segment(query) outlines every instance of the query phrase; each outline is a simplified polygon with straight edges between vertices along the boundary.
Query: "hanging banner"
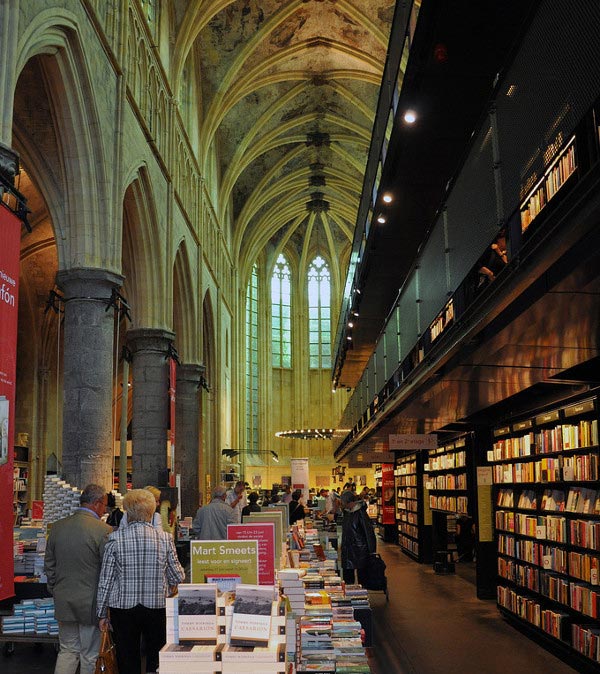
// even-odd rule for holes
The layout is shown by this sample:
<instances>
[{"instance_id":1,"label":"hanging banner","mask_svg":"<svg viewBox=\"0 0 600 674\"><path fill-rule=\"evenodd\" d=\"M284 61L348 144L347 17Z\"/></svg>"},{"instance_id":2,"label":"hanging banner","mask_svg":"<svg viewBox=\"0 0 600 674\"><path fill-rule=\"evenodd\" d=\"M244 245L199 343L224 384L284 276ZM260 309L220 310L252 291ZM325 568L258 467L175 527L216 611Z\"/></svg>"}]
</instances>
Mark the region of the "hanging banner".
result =
<instances>
[{"instance_id":1,"label":"hanging banner","mask_svg":"<svg viewBox=\"0 0 600 674\"><path fill-rule=\"evenodd\" d=\"M387 463L382 465L382 522L384 525L389 524L395 524L395 515L396 507L394 475L394 465Z\"/></svg>"},{"instance_id":2,"label":"hanging banner","mask_svg":"<svg viewBox=\"0 0 600 674\"><path fill-rule=\"evenodd\" d=\"M302 490L305 504L307 503L309 490L309 462L308 458L298 458L296 459L291 459L291 481L292 491L298 489Z\"/></svg>"},{"instance_id":3,"label":"hanging banner","mask_svg":"<svg viewBox=\"0 0 600 674\"><path fill-rule=\"evenodd\" d=\"M0 237L2 241L0 248L0 601L14 595L13 530L13 447L15 411L14 407L15 393L17 324L18 320L18 293L21 222L12 212L0 204Z\"/></svg>"},{"instance_id":4,"label":"hanging banner","mask_svg":"<svg viewBox=\"0 0 600 674\"><path fill-rule=\"evenodd\" d=\"M175 432L176 396L176 370L177 364L174 358L170 358L169 365L170 363L169 400L170 428L169 432L170 452L170 486L175 488Z\"/></svg>"}]
</instances>

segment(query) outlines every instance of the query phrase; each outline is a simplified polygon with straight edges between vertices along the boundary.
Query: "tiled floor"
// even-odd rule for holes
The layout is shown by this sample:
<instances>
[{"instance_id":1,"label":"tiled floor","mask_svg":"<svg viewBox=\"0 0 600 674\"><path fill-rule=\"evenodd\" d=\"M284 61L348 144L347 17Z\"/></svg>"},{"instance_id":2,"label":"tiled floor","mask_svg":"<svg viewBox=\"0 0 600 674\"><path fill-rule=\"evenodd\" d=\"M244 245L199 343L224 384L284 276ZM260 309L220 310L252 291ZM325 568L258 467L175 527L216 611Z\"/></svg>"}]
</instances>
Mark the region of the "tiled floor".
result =
<instances>
[{"instance_id":1,"label":"tiled floor","mask_svg":"<svg viewBox=\"0 0 600 674\"><path fill-rule=\"evenodd\" d=\"M374 674L573 674L575 670L563 663L508 624L500 616L493 601L481 601L476 598L474 585L469 580L473 572L467 567L459 568L456 574L442 576L434 574L430 566L416 564L403 555L397 546L380 544L380 551L386 560L389 592L389 602L382 593L372 593L374 646L371 650L371 660ZM50 674L54 671L55 651L51 645L38 646L17 643L11 656L0 655L0 674Z\"/></svg>"}]
</instances>

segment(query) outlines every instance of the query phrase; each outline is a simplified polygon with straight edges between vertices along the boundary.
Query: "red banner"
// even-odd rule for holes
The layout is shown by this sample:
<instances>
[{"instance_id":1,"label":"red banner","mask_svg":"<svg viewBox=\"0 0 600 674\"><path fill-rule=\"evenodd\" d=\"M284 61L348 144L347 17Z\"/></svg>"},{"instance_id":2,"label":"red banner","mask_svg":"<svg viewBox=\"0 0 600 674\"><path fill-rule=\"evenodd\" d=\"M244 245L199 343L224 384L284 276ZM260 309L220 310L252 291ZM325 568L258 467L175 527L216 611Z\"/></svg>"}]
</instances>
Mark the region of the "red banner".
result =
<instances>
[{"instance_id":1,"label":"red banner","mask_svg":"<svg viewBox=\"0 0 600 674\"><path fill-rule=\"evenodd\" d=\"M18 293L21 221L5 207L0 204L0 236L2 243L0 247L0 601L14 595L13 530L13 449L15 409L16 348L18 316Z\"/></svg>"},{"instance_id":2,"label":"red banner","mask_svg":"<svg viewBox=\"0 0 600 674\"><path fill-rule=\"evenodd\" d=\"M395 524L395 515L396 507L394 475L394 464L382 464L382 524Z\"/></svg>"},{"instance_id":3,"label":"red banner","mask_svg":"<svg viewBox=\"0 0 600 674\"><path fill-rule=\"evenodd\" d=\"M249 523L247 524L231 524L227 526L227 536L228 540L236 540L240 541L251 540L258 540L258 583L261 585L273 585L275 582L275 525L272 523Z\"/></svg>"}]
</instances>

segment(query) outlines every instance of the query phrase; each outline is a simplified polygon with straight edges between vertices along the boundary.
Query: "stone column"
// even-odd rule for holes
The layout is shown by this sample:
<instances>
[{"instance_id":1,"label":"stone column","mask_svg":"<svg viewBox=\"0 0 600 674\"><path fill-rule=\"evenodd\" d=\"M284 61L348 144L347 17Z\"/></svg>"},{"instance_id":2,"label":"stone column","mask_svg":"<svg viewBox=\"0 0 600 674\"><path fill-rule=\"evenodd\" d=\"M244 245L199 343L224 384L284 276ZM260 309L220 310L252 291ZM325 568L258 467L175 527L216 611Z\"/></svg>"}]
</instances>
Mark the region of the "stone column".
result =
<instances>
[{"instance_id":1,"label":"stone column","mask_svg":"<svg viewBox=\"0 0 600 674\"><path fill-rule=\"evenodd\" d=\"M176 399L175 472L180 475L181 483L181 512L183 516L195 514L199 504L199 467L200 431L200 397L199 388L204 369L203 365L187 364L177 366Z\"/></svg>"},{"instance_id":2,"label":"stone column","mask_svg":"<svg viewBox=\"0 0 600 674\"><path fill-rule=\"evenodd\" d=\"M169 405L169 364L168 359L169 345L173 343L174 333L161 329L141 328L128 331L127 340L132 356L132 404L133 486L138 489L147 485L164 486L167 464L167 452Z\"/></svg>"},{"instance_id":3,"label":"stone column","mask_svg":"<svg viewBox=\"0 0 600 674\"><path fill-rule=\"evenodd\" d=\"M124 277L103 269L81 268L58 272L57 284L64 294L64 330L63 385L64 391L63 414L63 441L62 456L63 476L71 485L81 488L92 482L104 486L107 490L112 488L113 449L111 420L113 387L112 377L113 363L114 316L112 308L107 311L113 290L121 286Z\"/></svg>"}]
</instances>

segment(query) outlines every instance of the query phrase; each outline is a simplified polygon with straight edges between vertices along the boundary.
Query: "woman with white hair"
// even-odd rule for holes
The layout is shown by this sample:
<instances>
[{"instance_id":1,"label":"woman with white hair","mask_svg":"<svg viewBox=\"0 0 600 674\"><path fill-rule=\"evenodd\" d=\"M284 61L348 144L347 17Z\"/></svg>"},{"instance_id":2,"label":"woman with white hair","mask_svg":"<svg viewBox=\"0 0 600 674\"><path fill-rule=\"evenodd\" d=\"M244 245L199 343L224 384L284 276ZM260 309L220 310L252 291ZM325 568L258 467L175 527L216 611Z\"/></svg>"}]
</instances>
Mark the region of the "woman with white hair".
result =
<instances>
[{"instance_id":1,"label":"woman with white hair","mask_svg":"<svg viewBox=\"0 0 600 674\"><path fill-rule=\"evenodd\" d=\"M152 527L152 519L157 504L154 495L146 489L134 489L125 495L123 505L128 517L128 526L117 530L110 535L104 552L97 597L97 610L101 630L113 628L119 671L125 674L141 672L141 638L144 638L146 653L146 672L156 672L158 665L158 653L166 641L166 629L165 598L175 592L178 584L184 579L184 571L178 560L172 535Z\"/></svg>"}]
</instances>

